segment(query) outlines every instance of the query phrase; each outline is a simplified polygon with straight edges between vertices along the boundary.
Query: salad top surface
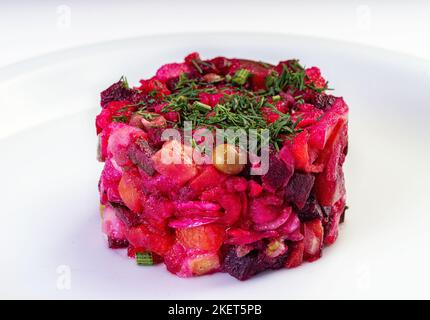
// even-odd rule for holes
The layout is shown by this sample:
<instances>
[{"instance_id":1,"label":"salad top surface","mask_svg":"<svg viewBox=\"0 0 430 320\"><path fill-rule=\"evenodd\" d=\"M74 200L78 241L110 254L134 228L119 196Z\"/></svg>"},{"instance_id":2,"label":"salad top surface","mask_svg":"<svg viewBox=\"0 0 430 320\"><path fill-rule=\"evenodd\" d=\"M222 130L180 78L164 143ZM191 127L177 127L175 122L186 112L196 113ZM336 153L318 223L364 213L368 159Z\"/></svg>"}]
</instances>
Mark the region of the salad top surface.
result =
<instances>
[{"instance_id":1,"label":"salad top surface","mask_svg":"<svg viewBox=\"0 0 430 320\"><path fill-rule=\"evenodd\" d=\"M202 127L210 129L269 129L271 145L279 150L283 141L294 136L306 127L317 123L334 102L335 97L326 93L328 89L328 83L322 76L318 67L305 68L296 60L286 60L274 65L258 61L220 57L204 60L195 52L186 57L184 63L172 63L162 66L152 78L140 81L140 86L131 88L124 77L101 93L101 104L104 109L97 120L97 129L99 134L108 123L121 122L130 124L139 123L143 119L149 122L161 123L166 127L183 128L185 121L190 121L194 129Z\"/></svg>"}]
</instances>

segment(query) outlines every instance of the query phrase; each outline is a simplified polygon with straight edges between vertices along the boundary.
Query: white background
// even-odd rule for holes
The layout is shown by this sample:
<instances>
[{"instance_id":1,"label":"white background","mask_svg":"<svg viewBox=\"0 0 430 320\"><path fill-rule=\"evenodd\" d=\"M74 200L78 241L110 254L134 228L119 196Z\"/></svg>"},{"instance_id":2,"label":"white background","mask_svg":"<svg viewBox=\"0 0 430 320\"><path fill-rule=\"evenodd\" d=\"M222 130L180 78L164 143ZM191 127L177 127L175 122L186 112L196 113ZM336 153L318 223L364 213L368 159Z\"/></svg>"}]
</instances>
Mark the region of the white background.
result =
<instances>
[{"instance_id":1,"label":"white background","mask_svg":"<svg viewBox=\"0 0 430 320\"><path fill-rule=\"evenodd\" d=\"M362 0L342 1L313 1L237 0L233 1L219 0L215 1L193 0L173 1L169 0L113 1L76 1L24 1L0 0L0 67L46 53L61 49L99 42L143 35L167 34L194 31L222 31L277 32L309 35L361 43L393 50L424 58L430 59L429 31L430 27L430 2L425 0L401 1L366 1Z\"/></svg>"}]
</instances>

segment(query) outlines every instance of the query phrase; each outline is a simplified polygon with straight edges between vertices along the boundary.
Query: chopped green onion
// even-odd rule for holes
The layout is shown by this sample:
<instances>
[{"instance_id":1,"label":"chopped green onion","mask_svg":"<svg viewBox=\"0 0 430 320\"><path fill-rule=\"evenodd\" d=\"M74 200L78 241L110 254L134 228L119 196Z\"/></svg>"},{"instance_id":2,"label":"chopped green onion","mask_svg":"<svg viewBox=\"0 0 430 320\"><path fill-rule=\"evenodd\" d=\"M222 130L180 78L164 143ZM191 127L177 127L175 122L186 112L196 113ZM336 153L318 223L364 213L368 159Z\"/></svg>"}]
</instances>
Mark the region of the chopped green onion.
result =
<instances>
[{"instance_id":1,"label":"chopped green onion","mask_svg":"<svg viewBox=\"0 0 430 320\"><path fill-rule=\"evenodd\" d=\"M117 116L113 116L112 119L113 122L118 122L127 123L128 119L127 116L123 115L119 115Z\"/></svg>"},{"instance_id":2,"label":"chopped green onion","mask_svg":"<svg viewBox=\"0 0 430 320\"><path fill-rule=\"evenodd\" d=\"M259 61L259 65L260 64L264 67L266 68L270 68L270 65L268 63L261 61Z\"/></svg>"},{"instance_id":3,"label":"chopped green onion","mask_svg":"<svg viewBox=\"0 0 430 320\"><path fill-rule=\"evenodd\" d=\"M179 89L184 87L184 85L186 85L189 80L186 73L181 73L179 77L178 82L176 85L176 89Z\"/></svg>"},{"instance_id":4,"label":"chopped green onion","mask_svg":"<svg viewBox=\"0 0 430 320\"><path fill-rule=\"evenodd\" d=\"M193 108L204 112L210 111L213 109L208 105L198 101L195 101L193 104Z\"/></svg>"},{"instance_id":5,"label":"chopped green onion","mask_svg":"<svg viewBox=\"0 0 430 320\"><path fill-rule=\"evenodd\" d=\"M196 60L192 59L194 60L191 60L192 63L199 73L202 74L203 72L203 71Z\"/></svg>"},{"instance_id":6,"label":"chopped green onion","mask_svg":"<svg viewBox=\"0 0 430 320\"><path fill-rule=\"evenodd\" d=\"M239 85L244 85L246 82L250 74L251 73L247 70L245 69L241 69L237 71L236 72L234 76L233 75L232 82L233 82Z\"/></svg>"},{"instance_id":7,"label":"chopped green onion","mask_svg":"<svg viewBox=\"0 0 430 320\"><path fill-rule=\"evenodd\" d=\"M191 145L193 148L197 148L198 146L196 140L193 138L190 139Z\"/></svg>"},{"instance_id":8,"label":"chopped green onion","mask_svg":"<svg viewBox=\"0 0 430 320\"><path fill-rule=\"evenodd\" d=\"M144 119L148 121L150 121L154 120L154 118L159 116L158 114L146 113L148 112L144 113L141 114Z\"/></svg>"},{"instance_id":9,"label":"chopped green onion","mask_svg":"<svg viewBox=\"0 0 430 320\"><path fill-rule=\"evenodd\" d=\"M129 85L127 78L124 76L123 75L120 79L121 83L122 81L122 85L125 89L129 89L130 88Z\"/></svg>"},{"instance_id":10,"label":"chopped green onion","mask_svg":"<svg viewBox=\"0 0 430 320\"><path fill-rule=\"evenodd\" d=\"M138 252L135 254L137 266L138 265L145 265L143 266L153 265L153 257L151 252Z\"/></svg>"}]
</instances>

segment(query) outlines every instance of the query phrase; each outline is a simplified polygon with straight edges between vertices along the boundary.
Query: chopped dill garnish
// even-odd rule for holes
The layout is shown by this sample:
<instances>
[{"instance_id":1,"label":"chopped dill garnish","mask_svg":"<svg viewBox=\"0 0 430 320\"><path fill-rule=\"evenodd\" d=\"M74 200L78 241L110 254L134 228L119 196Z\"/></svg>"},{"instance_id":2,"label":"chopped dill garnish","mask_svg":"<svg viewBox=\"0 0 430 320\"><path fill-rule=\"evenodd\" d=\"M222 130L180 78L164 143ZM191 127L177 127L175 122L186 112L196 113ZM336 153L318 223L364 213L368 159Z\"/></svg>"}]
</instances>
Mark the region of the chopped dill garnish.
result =
<instances>
[{"instance_id":1,"label":"chopped dill garnish","mask_svg":"<svg viewBox=\"0 0 430 320\"><path fill-rule=\"evenodd\" d=\"M154 116L153 106L161 103L165 104L162 112L177 111L179 116L178 122L167 121L168 126L178 128L183 127L185 121L191 122L194 128L203 127L210 129L255 130L259 132L264 129L269 129L270 143L278 150L285 139L289 139L301 131L297 126L301 119L294 120L290 112L284 113L279 111L275 105L284 99L283 94L288 93L292 95L297 104L305 103L304 92L309 89L319 93L329 90L327 85L323 88L318 88L308 81L305 68L296 60L290 60L282 66L282 72L277 72L273 66L262 62L257 62L262 66L273 71L265 77L265 88L253 92L249 87L249 78L254 76L251 70L241 68L233 74L227 74L219 75L215 74L205 77L203 68L211 69L215 68L211 63L200 60L191 60L192 64L200 75L190 78L189 74L181 73L174 87L169 95L160 96L156 90L150 91L145 100L137 104L127 105L118 111L130 111L130 107L134 107L133 112L141 115L148 120L152 120ZM208 94L210 100L212 94L221 94L222 98L217 97L217 101L208 104L200 100L204 94ZM113 116L113 121L120 122L127 122L128 117L124 115ZM128 83L126 78L122 76L121 80L128 89ZM269 123L266 118L269 113L274 121ZM214 76L218 76L215 81L210 81Z\"/></svg>"},{"instance_id":2,"label":"chopped dill garnish","mask_svg":"<svg viewBox=\"0 0 430 320\"><path fill-rule=\"evenodd\" d=\"M127 123L128 121L128 117L125 115L119 115L117 116L113 116L112 119L113 122L118 122Z\"/></svg>"}]
</instances>

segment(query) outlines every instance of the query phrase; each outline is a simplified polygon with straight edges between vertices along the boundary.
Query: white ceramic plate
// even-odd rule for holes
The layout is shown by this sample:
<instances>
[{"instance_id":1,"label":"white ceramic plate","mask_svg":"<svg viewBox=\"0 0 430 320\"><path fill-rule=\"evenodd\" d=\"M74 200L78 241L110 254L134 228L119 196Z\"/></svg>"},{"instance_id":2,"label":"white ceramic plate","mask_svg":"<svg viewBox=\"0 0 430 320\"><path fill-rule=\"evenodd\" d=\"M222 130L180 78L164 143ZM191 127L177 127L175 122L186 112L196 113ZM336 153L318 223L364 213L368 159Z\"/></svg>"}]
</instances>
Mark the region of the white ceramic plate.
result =
<instances>
[{"instance_id":1,"label":"white ceramic plate","mask_svg":"<svg viewBox=\"0 0 430 320\"><path fill-rule=\"evenodd\" d=\"M429 147L430 65L426 62L380 50L343 43L286 35L214 34L196 34L129 39L61 52L25 62L0 70L0 194L1 200L0 223L0 298L162 298L185 299L189 298L284 299L309 298L430 298L429 201ZM272 62L297 56L307 66L316 65L320 67L337 94L345 97L350 106L350 151L346 166L349 211L337 242L325 250L322 260L295 269L264 273L244 283L224 274L181 280L167 272L164 267L138 267L120 252L108 249L100 231L97 186L101 165L95 161L96 140L94 118L98 111L99 92L125 74L131 83L137 83L138 78L152 76L157 67L167 62L180 60L190 51L199 51L204 58L222 55L264 60Z\"/></svg>"}]
</instances>

